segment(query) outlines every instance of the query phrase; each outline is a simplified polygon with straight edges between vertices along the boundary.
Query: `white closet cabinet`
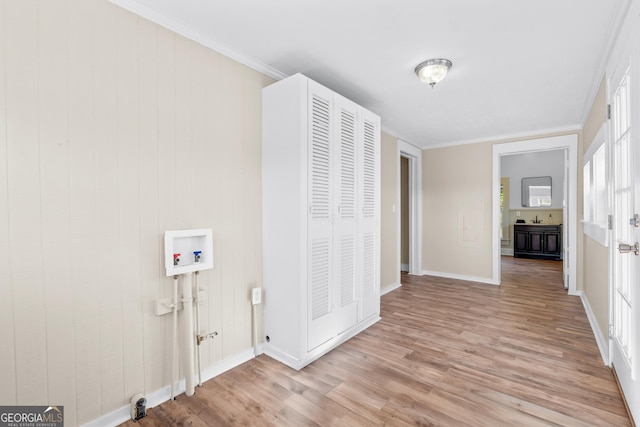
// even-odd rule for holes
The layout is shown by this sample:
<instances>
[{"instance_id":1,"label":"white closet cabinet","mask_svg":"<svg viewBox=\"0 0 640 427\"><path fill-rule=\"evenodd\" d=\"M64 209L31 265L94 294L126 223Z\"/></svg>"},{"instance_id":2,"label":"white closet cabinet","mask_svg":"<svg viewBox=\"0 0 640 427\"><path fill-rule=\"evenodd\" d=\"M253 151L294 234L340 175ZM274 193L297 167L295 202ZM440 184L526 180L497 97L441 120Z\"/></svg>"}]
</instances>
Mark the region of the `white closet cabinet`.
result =
<instances>
[{"instance_id":1,"label":"white closet cabinet","mask_svg":"<svg viewBox=\"0 0 640 427\"><path fill-rule=\"evenodd\" d=\"M380 118L374 114L299 73L263 89L263 265L265 353L295 369L301 368L379 320L380 170Z\"/></svg>"}]
</instances>

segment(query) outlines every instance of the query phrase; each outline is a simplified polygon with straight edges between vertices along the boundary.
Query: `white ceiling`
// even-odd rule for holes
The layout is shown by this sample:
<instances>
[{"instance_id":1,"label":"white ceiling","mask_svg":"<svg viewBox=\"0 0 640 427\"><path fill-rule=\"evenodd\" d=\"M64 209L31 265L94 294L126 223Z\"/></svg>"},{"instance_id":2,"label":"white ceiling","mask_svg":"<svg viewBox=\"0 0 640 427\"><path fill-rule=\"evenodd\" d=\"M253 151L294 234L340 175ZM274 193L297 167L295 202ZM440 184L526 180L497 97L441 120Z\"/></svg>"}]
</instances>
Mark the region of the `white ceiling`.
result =
<instances>
[{"instance_id":1,"label":"white ceiling","mask_svg":"<svg viewBox=\"0 0 640 427\"><path fill-rule=\"evenodd\" d=\"M120 5L276 78L280 78L300 72L381 115L385 131L421 148L481 141L580 128L583 123L602 76L605 57L621 9L627 4L627 0L441 0L111 0ZM426 59L445 57L454 63L449 75L433 89L421 83L414 73L415 66Z\"/></svg>"}]
</instances>

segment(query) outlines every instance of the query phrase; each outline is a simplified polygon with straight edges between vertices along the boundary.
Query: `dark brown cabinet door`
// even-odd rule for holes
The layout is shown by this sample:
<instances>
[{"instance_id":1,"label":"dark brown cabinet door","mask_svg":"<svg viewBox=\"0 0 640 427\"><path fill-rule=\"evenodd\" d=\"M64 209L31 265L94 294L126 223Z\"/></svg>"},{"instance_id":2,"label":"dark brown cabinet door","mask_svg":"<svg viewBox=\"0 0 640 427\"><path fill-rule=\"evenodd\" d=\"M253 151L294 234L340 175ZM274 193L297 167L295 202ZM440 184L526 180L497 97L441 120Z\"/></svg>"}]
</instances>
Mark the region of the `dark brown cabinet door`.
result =
<instances>
[{"instance_id":1,"label":"dark brown cabinet door","mask_svg":"<svg viewBox=\"0 0 640 427\"><path fill-rule=\"evenodd\" d=\"M547 253L555 254L560 252L559 243L559 233L544 233L544 245L545 249L544 252Z\"/></svg>"},{"instance_id":2,"label":"dark brown cabinet door","mask_svg":"<svg viewBox=\"0 0 640 427\"><path fill-rule=\"evenodd\" d=\"M514 250L517 251L527 251L528 249L528 233L526 232L515 231L514 234Z\"/></svg>"},{"instance_id":3,"label":"dark brown cabinet door","mask_svg":"<svg viewBox=\"0 0 640 427\"><path fill-rule=\"evenodd\" d=\"M539 253L543 252L543 233L531 232L529 234L529 252L535 253Z\"/></svg>"}]
</instances>

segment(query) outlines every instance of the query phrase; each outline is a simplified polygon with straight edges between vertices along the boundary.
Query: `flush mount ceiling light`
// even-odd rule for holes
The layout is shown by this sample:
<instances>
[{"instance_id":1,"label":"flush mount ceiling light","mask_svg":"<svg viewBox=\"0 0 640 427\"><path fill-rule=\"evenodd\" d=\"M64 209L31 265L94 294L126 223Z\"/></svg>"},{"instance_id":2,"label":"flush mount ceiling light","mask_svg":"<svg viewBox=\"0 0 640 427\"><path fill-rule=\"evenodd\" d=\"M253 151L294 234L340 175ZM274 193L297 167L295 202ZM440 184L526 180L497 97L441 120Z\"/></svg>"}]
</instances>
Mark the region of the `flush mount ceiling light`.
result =
<instances>
[{"instance_id":1,"label":"flush mount ceiling light","mask_svg":"<svg viewBox=\"0 0 640 427\"><path fill-rule=\"evenodd\" d=\"M452 62L446 59L439 58L437 59L430 59L423 62L416 66L415 72L423 83L429 84L433 88L435 84L443 80L452 65Z\"/></svg>"}]
</instances>

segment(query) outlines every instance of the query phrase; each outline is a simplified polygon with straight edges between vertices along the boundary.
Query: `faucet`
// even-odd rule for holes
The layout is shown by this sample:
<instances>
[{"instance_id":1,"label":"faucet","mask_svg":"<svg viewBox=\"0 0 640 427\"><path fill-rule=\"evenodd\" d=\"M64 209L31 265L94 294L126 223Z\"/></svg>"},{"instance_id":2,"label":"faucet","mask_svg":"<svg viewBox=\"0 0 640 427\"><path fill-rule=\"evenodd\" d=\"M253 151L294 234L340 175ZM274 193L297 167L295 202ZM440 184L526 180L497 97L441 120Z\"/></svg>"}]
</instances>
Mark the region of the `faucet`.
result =
<instances>
[{"instance_id":1,"label":"faucet","mask_svg":"<svg viewBox=\"0 0 640 427\"><path fill-rule=\"evenodd\" d=\"M535 224L540 224L542 221L538 219L538 217L536 214L536 219L532 222Z\"/></svg>"}]
</instances>

